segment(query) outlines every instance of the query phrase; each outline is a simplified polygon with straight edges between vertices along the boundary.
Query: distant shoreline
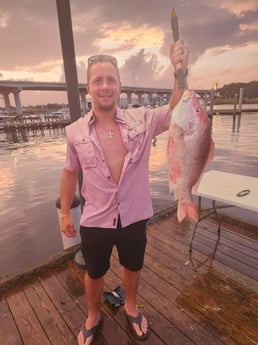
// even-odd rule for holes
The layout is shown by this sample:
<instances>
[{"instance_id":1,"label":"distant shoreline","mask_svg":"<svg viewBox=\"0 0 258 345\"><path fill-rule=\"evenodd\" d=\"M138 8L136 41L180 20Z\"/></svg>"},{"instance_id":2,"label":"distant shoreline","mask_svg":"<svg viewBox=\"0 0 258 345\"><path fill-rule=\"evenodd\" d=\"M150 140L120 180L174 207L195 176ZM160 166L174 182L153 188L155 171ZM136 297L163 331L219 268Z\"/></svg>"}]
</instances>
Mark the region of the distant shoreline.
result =
<instances>
[{"instance_id":1,"label":"distant shoreline","mask_svg":"<svg viewBox=\"0 0 258 345\"><path fill-rule=\"evenodd\" d=\"M232 98L222 98L216 97L214 100L214 105L228 105L226 104L234 105L236 102L236 100ZM253 98L251 99L244 97L242 104L258 104L258 98Z\"/></svg>"}]
</instances>

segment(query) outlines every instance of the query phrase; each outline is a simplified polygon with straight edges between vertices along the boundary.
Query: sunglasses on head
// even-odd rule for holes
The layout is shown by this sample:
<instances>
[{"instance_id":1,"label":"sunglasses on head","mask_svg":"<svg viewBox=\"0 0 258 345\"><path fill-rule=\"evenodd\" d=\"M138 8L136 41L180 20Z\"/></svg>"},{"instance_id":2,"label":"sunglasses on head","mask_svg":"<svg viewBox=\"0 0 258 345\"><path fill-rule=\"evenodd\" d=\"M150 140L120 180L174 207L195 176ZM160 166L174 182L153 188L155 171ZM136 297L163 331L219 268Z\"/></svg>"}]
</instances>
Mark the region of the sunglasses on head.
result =
<instances>
[{"instance_id":1,"label":"sunglasses on head","mask_svg":"<svg viewBox=\"0 0 258 345\"><path fill-rule=\"evenodd\" d=\"M92 64L96 62L110 62L114 64L116 66L117 66L117 62L116 58L110 55L95 55L88 58L88 65Z\"/></svg>"}]
</instances>

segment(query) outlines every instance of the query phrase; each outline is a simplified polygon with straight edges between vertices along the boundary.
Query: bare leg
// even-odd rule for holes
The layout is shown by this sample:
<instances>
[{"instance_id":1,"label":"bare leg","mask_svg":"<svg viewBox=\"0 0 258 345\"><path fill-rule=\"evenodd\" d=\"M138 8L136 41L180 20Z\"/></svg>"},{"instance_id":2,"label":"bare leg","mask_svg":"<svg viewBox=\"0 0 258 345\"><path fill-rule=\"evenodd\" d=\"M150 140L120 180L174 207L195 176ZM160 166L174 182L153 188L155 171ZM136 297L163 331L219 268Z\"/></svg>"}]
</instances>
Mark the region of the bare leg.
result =
<instances>
[{"instance_id":1,"label":"bare leg","mask_svg":"<svg viewBox=\"0 0 258 345\"><path fill-rule=\"evenodd\" d=\"M96 325L99 319L100 315L100 310L101 298L103 293L104 283L104 277L102 277L98 279L93 279L89 277L87 273L85 275L85 280L86 296L88 304L88 316L85 325L86 330L90 329ZM92 339L91 338L93 337L89 337L86 344L90 343Z\"/></svg>"},{"instance_id":2,"label":"bare leg","mask_svg":"<svg viewBox=\"0 0 258 345\"><path fill-rule=\"evenodd\" d=\"M125 292L125 309L126 311L130 316L137 317L139 312L137 306L136 297L138 289L140 276L140 271L131 271L124 267L123 268L123 284ZM143 333L146 333L147 331L148 326L146 318L143 315L142 322L142 327ZM137 324L134 323L134 326L137 333L140 337L142 334L142 332Z\"/></svg>"}]
</instances>

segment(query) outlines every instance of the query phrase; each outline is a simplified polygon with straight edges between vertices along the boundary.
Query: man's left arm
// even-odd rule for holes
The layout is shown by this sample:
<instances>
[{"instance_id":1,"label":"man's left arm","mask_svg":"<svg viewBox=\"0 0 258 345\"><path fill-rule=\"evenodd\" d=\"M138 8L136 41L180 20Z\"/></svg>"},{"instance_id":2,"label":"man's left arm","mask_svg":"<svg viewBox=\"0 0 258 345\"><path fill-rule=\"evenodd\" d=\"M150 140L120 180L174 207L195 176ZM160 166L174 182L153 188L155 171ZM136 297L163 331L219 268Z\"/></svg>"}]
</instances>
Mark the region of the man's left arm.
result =
<instances>
[{"instance_id":1,"label":"man's left arm","mask_svg":"<svg viewBox=\"0 0 258 345\"><path fill-rule=\"evenodd\" d=\"M173 91L170 100L169 104L172 111L181 98L185 90L186 89L180 88L179 89L179 85L177 77L176 72L178 69L182 69L185 77L186 79L188 72L189 48L188 47L184 45L184 40L180 40L175 43L172 43L170 47L170 58L172 65L174 68L174 80Z\"/></svg>"}]
</instances>

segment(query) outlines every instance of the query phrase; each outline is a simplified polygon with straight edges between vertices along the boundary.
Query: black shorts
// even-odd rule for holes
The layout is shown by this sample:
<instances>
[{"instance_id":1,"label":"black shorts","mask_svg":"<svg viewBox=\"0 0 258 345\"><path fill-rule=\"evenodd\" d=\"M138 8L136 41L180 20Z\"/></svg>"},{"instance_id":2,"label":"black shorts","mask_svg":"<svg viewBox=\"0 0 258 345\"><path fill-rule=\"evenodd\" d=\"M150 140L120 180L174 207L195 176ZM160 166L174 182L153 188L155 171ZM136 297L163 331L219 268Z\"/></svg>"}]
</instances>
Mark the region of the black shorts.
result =
<instances>
[{"instance_id":1,"label":"black shorts","mask_svg":"<svg viewBox=\"0 0 258 345\"><path fill-rule=\"evenodd\" d=\"M146 243L147 242L146 235L146 224L149 219L146 219L132 224L124 228L121 227L121 223L119 221L116 229L112 229L93 227L95 228L81 226L80 228L82 253L86 262L86 267L88 275L93 279L102 278L110 267L110 258L114 244L117 247L120 264L132 271L140 271L143 265Z\"/></svg>"}]
</instances>

